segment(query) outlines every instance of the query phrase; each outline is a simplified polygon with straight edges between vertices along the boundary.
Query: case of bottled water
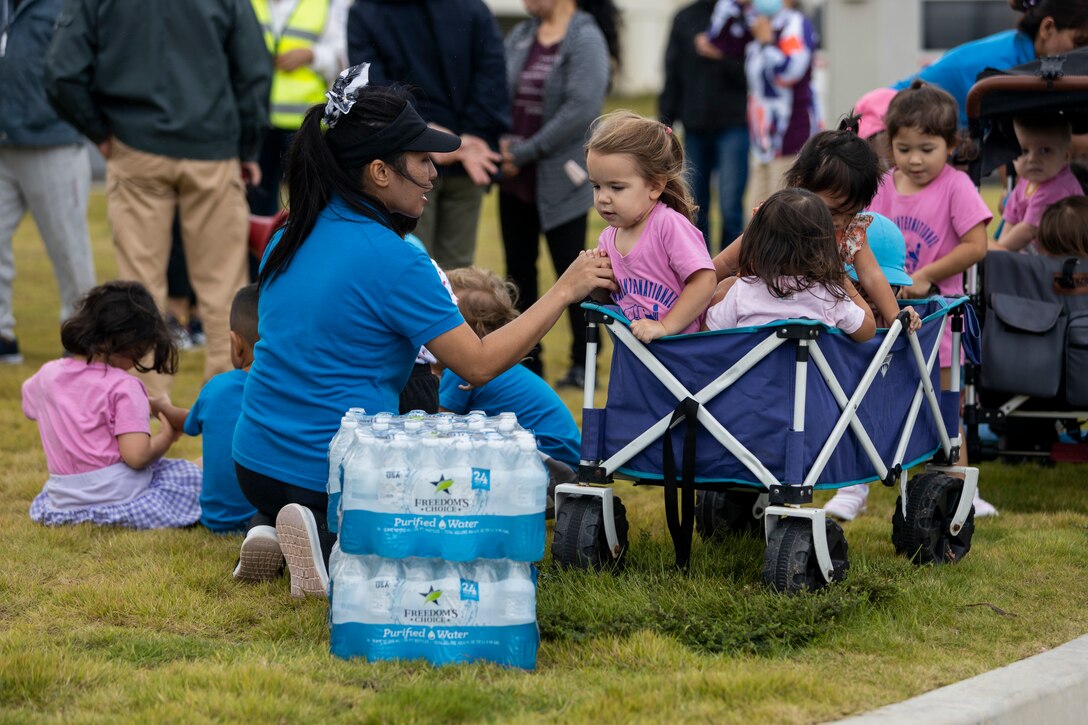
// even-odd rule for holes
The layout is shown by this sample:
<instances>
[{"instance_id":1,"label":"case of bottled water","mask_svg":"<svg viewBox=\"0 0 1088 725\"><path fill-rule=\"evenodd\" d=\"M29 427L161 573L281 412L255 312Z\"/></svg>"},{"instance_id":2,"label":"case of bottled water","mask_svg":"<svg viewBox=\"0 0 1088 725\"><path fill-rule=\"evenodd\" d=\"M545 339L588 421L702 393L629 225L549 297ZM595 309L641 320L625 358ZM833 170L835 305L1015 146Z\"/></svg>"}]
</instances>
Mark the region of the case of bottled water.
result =
<instances>
[{"instance_id":1,"label":"case of bottled water","mask_svg":"<svg viewBox=\"0 0 1088 725\"><path fill-rule=\"evenodd\" d=\"M339 507L341 495L341 463L352 441L355 433L361 420L367 420L363 408L352 408L342 417L341 426L330 442L328 455L329 467L327 490L329 496L327 521L330 532L337 533L338 529Z\"/></svg>"},{"instance_id":2,"label":"case of bottled water","mask_svg":"<svg viewBox=\"0 0 1088 725\"><path fill-rule=\"evenodd\" d=\"M425 659L436 665L481 660L530 670L535 668L539 636L536 620L536 571L530 563L483 559L471 562L454 562L417 558L396 559L345 554L336 546L330 559L330 647L332 654L345 658L364 657L369 660L402 659Z\"/></svg>"},{"instance_id":3,"label":"case of bottled water","mask_svg":"<svg viewBox=\"0 0 1088 725\"><path fill-rule=\"evenodd\" d=\"M519 427L512 413L490 418L481 415L393 416L380 414L359 419L353 430L346 423L330 446L330 471L337 451L345 445L340 434L349 429L351 437L339 467L336 504L330 476L330 528L337 520L340 547L349 554L372 554L388 557L436 557L453 561L468 561L480 558L507 558L519 561L537 561L543 557L545 541L545 509L548 478L532 434Z\"/></svg>"}]
</instances>

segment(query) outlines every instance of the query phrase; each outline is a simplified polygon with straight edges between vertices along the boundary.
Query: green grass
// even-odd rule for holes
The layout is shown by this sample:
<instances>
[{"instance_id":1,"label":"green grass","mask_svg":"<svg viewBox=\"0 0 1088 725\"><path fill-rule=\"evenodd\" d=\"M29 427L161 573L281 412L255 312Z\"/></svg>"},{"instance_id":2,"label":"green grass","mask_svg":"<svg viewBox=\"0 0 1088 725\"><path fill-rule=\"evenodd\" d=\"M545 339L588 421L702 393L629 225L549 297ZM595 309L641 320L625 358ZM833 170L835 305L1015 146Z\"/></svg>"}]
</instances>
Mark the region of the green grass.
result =
<instances>
[{"instance_id":1,"label":"green grass","mask_svg":"<svg viewBox=\"0 0 1088 725\"><path fill-rule=\"evenodd\" d=\"M852 568L845 582L815 594L784 598L767 590L760 581L763 546L759 540L696 541L689 574L675 572L658 490L617 484L632 525L628 568L618 576L557 570L547 558L541 567L538 615L543 640L534 674L478 664L435 669L425 664L345 662L328 656L327 604L289 598L286 579L257 586L237 585L229 576L241 537L219 537L202 530L139 532L84 526L48 529L29 522L26 509L47 475L35 426L20 414L19 386L40 364L59 355L56 289L38 234L28 220L16 235L16 311L26 364L0 368L0 532L0 562L0 721L345 721L349 722L592 721L819 722L894 702L1039 652L1088 632L1088 579L1083 575L1088 536L1088 493L1085 468L983 465L981 485L1002 516L978 522L972 552L959 566L917 568L895 555L889 538L894 492L875 486L867 515L846 526ZM93 195L91 217L99 279L115 273L101 190ZM503 269L493 198L482 217L479 264ZM185 353L172 396L182 404L195 400L202 370L200 353ZM561 324L545 341L548 375L562 375L567 337ZM171 455L199 456L199 439L181 440ZM576 410L581 397L572 391L564 399Z\"/></svg>"}]
</instances>

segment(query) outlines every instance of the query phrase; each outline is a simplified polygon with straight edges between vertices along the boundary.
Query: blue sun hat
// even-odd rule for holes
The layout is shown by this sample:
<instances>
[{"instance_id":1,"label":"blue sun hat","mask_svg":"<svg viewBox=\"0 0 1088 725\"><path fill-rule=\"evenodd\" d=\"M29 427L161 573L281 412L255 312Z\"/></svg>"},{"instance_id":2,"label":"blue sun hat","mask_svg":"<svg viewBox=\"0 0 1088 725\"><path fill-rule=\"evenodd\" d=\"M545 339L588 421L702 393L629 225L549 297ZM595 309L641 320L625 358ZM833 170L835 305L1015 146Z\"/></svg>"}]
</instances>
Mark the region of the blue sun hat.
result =
<instances>
[{"instance_id":1,"label":"blue sun hat","mask_svg":"<svg viewBox=\"0 0 1088 725\"><path fill-rule=\"evenodd\" d=\"M868 244L874 255L889 284L893 286L910 286L914 283L905 270L905 240L902 232L895 223L883 215L872 212L862 212L871 216L872 220L866 231ZM846 265L846 272L853 281L859 281L853 265Z\"/></svg>"}]
</instances>

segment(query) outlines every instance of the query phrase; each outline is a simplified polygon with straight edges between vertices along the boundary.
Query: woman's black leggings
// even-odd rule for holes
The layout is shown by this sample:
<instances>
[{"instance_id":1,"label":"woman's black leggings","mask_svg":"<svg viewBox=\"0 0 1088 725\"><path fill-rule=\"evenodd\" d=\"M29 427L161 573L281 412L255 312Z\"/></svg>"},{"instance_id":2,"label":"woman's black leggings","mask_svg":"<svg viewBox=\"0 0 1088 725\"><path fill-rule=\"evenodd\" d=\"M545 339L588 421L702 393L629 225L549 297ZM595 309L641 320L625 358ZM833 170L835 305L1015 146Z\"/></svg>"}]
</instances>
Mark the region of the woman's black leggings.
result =
<instances>
[{"instance_id":1,"label":"woman's black leggings","mask_svg":"<svg viewBox=\"0 0 1088 725\"><path fill-rule=\"evenodd\" d=\"M327 521L328 497L326 492L299 487L253 471L235 462L236 473L241 490L250 503L257 509L257 513L251 518L247 530L259 525L275 526L276 518L281 508L291 503L297 503L310 510L314 516L323 557L327 568L332 547L338 538L328 530Z\"/></svg>"}]
</instances>

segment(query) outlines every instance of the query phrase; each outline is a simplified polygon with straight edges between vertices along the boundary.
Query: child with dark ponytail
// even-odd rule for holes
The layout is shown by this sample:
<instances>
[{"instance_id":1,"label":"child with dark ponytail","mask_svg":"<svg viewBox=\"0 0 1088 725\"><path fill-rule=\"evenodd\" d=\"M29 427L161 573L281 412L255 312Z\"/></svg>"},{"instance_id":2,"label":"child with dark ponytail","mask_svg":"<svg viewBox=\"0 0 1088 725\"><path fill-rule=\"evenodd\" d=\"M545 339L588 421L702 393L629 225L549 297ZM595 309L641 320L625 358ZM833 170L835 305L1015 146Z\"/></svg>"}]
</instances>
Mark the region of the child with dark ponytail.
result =
<instances>
[{"instance_id":1,"label":"child with dark ponytail","mask_svg":"<svg viewBox=\"0 0 1088 725\"><path fill-rule=\"evenodd\" d=\"M645 343L664 336L698 331L716 283L714 268L701 233L694 223L696 208L684 176L684 148L670 127L628 111L618 111L598 118L591 128L591 136L586 145L586 162L596 210L609 225L600 235L598 253L609 257L618 288L611 297L631 322L632 334Z\"/></svg>"}]
</instances>

